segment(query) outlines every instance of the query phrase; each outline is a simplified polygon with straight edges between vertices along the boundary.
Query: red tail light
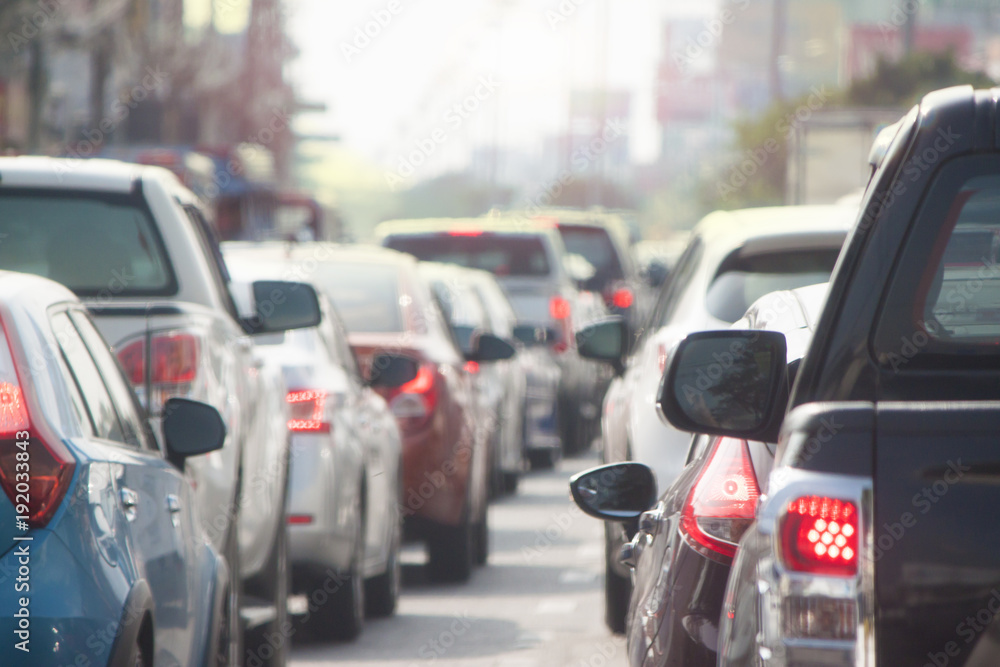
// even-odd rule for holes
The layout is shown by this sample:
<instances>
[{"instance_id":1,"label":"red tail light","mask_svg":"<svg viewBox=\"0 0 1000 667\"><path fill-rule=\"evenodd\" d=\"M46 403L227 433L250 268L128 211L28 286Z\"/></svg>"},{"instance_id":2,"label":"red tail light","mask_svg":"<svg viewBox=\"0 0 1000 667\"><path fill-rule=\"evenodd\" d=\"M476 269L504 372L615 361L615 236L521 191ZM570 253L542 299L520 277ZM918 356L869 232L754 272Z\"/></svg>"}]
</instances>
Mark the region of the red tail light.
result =
<instances>
[{"instance_id":1,"label":"red tail light","mask_svg":"<svg viewBox=\"0 0 1000 667\"><path fill-rule=\"evenodd\" d=\"M807 496L791 501L781 526L782 553L785 562L792 570L817 574L841 576L853 576L857 574L859 525L857 508L852 502L820 496Z\"/></svg>"},{"instance_id":2,"label":"red tail light","mask_svg":"<svg viewBox=\"0 0 1000 667\"><path fill-rule=\"evenodd\" d=\"M170 397L186 395L191 385L197 378L199 365L200 345L198 338L195 334L171 332L153 335L151 340L150 371L149 383L153 394L153 400L149 405L151 412L157 412ZM128 377L136 388L140 398L145 399L147 354L145 336L124 346L117 355Z\"/></svg>"},{"instance_id":3,"label":"red tail light","mask_svg":"<svg viewBox=\"0 0 1000 667\"><path fill-rule=\"evenodd\" d=\"M305 514L292 514L287 516L287 523L291 525L307 525L313 523L314 519L313 515Z\"/></svg>"},{"instance_id":4,"label":"red tail light","mask_svg":"<svg viewBox=\"0 0 1000 667\"><path fill-rule=\"evenodd\" d=\"M480 369L479 363L475 361L468 361L464 364L464 368L466 372L473 375L478 373Z\"/></svg>"},{"instance_id":5,"label":"red tail light","mask_svg":"<svg viewBox=\"0 0 1000 667\"><path fill-rule=\"evenodd\" d=\"M459 236L474 237L481 236L484 232L481 230L453 230L447 233L451 236Z\"/></svg>"},{"instance_id":6,"label":"red tail light","mask_svg":"<svg viewBox=\"0 0 1000 667\"><path fill-rule=\"evenodd\" d=\"M708 463L690 492L682 512L681 530L701 552L712 552L728 557L735 556L738 541L754 519L759 496L759 487L748 449L748 443L744 440L726 437L716 438Z\"/></svg>"},{"instance_id":7,"label":"red tail light","mask_svg":"<svg viewBox=\"0 0 1000 667\"><path fill-rule=\"evenodd\" d=\"M554 319L561 320L568 319L571 314L571 306L568 300L560 296L554 296L550 299L549 308L550 316Z\"/></svg>"},{"instance_id":8,"label":"red tail light","mask_svg":"<svg viewBox=\"0 0 1000 667\"><path fill-rule=\"evenodd\" d=\"M287 392L286 401L289 405L291 414L287 424L289 430L293 432L316 433L329 433L331 428L330 422L326 420L325 407L327 392L318 390L299 390Z\"/></svg>"},{"instance_id":9,"label":"red tail light","mask_svg":"<svg viewBox=\"0 0 1000 667\"><path fill-rule=\"evenodd\" d=\"M415 378L391 392L389 405L394 415L399 419L414 418L419 419L432 415L436 406L437 400L436 368L434 364L422 364Z\"/></svg>"},{"instance_id":10,"label":"red tail light","mask_svg":"<svg viewBox=\"0 0 1000 667\"><path fill-rule=\"evenodd\" d=\"M613 293L611 300L614 306L620 309L627 309L633 304L633 295L630 289L624 288L620 288Z\"/></svg>"},{"instance_id":11,"label":"red tail light","mask_svg":"<svg viewBox=\"0 0 1000 667\"><path fill-rule=\"evenodd\" d=\"M47 524L59 506L72 479L76 461L59 439L47 429L44 423L32 421L28 402L23 394L4 327L4 336L0 343L0 453L0 484L14 506L15 515L32 527L41 527Z\"/></svg>"}]
</instances>

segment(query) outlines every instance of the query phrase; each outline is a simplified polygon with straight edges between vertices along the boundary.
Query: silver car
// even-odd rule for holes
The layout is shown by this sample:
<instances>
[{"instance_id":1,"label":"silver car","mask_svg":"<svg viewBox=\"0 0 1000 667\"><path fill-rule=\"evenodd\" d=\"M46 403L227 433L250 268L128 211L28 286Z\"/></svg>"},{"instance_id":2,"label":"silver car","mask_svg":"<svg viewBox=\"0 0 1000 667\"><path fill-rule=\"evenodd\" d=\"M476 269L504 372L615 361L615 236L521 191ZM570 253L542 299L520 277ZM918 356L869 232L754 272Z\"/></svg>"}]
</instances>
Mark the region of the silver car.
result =
<instances>
[{"instance_id":1,"label":"silver car","mask_svg":"<svg viewBox=\"0 0 1000 667\"><path fill-rule=\"evenodd\" d=\"M340 319L331 303L321 295L322 321L318 327L256 337L255 342L263 362L282 367L287 388L288 426L292 436L288 506L289 554L294 591L305 593L309 602L308 619L318 634L350 640L360 634L365 614L380 616L393 614L399 594L401 526L399 509L401 500L401 441L397 424L386 403L362 377ZM308 243L298 247L296 258L287 258L284 244L225 243L222 250L234 279L234 295L241 309L248 301L240 287L264 276L275 278L292 274L308 263ZM386 355L385 363L392 359L412 364L412 375L395 383L400 384L416 375L416 365L412 360Z\"/></svg>"}]
</instances>

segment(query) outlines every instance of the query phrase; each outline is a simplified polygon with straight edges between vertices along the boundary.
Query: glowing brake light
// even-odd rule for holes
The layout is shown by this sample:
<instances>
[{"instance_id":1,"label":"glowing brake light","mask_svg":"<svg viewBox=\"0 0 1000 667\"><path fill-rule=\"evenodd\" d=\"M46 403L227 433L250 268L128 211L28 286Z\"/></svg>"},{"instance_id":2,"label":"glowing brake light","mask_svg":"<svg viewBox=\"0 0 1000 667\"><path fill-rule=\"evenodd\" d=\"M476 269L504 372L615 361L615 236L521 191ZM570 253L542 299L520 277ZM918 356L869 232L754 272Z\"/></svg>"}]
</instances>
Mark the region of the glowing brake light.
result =
<instances>
[{"instance_id":1,"label":"glowing brake light","mask_svg":"<svg viewBox=\"0 0 1000 667\"><path fill-rule=\"evenodd\" d=\"M125 372L141 399L145 400L147 361L150 365L148 381L153 398L148 407L155 415L169 398L188 395L198 377L201 344L197 335L184 332L164 332L155 334L151 338L151 352L147 352L145 335L123 346L117 354Z\"/></svg>"},{"instance_id":2,"label":"glowing brake light","mask_svg":"<svg viewBox=\"0 0 1000 667\"><path fill-rule=\"evenodd\" d=\"M466 372L473 375L478 373L480 369L479 363L475 361L468 361L464 363L464 368Z\"/></svg>"},{"instance_id":3,"label":"glowing brake light","mask_svg":"<svg viewBox=\"0 0 1000 667\"><path fill-rule=\"evenodd\" d=\"M327 395L326 391L314 390L299 390L297 391L289 391L286 396L286 402L290 405L291 415L287 423L288 429L293 432L318 433L330 433L331 425L325 418L325 406Z\"/></svg>"},{"instance_id":4,"label":"glowing brake light","mask_svg":"<svg viewBox=\"0 0 1000 667\"><path fill-rule=\"evenodd\" d=\"M612 298L612 302L614 306L620 309L628 309L633 303L633 295L630 289L624 288L620 288L613 293Z\"/></svg>"},{"instance_id":5,"label":"glowing brake light","mask_svg":"<svg viewBox=\"0 0 1000 667\"><path fill-rule=\"evenodd\" d=\"M412 380L391 391L389 405L392 412L397 419L414 419L420 422L434 414L437 402L436 368L434 364L421 364L417 374ZM413 422L401 423L401 426L414 426Z\"/></svg>"},{"instance_id":6,"label":"glowing brake light","mask_svg":"<svg viewBox=\"0 0 1000 667\"><path fill-rule=\"evenodd\" d=\"M715 440L709 461L691 490L682 511L681 530L694 544L695 548L703 552L711 552L728 557L735 556L737 543L754 519L760 492L755 472L750 457L748 444L745 440L726 437L720 437Z\"/></svg>"},{"instance_id":7,"label":"glowing brake light","mask_svg":"<svg viewBox=\"0 0 1000 667\"><path fill-rule=\"evenodd\" d=\"M791 501L781 523L781 542L783 559L789 568L796 571L837 576L855 576L858 568L858 540L859 524L857 508L852 502L821 496L806 496Z\"/></svg>"},{"instance_id":8,"label":"glowing brake light","mask_svg":"<svg viewBox=\"0 0 1000 667\"><path fill-rule=\"evenodd\" d=\"M561 296L554 296L550 299L549 306L550 315L553 319L562 320L569 318L571 314L571 306L568 300Z\"/></svg>"},{"instance_id":9,"label":"glowing brake light","mask_svg":"<svg viewBox=\"0 0 1000 667\"><path fill-rule=\"evenodd\" d=\"M447 233L451 236L464 237L477 237L483 235L483 230L452 230Z\"/></svg>"},{"instance_id":10,"label":"glowing brake light","mask_svg":"<svg viewBox=\"0 0 1000 667\"><path fill-rule=\"evenodd\" d=\"M41 527L47 524L62 502L73 476L75 460L60 439L51 432L45 422L33 420L30 402L23 392L10 348L6 327L2 327L4 334L0 339L0 485L10 500L16 517L31 527Z\"/></svg>"}]
</instances>

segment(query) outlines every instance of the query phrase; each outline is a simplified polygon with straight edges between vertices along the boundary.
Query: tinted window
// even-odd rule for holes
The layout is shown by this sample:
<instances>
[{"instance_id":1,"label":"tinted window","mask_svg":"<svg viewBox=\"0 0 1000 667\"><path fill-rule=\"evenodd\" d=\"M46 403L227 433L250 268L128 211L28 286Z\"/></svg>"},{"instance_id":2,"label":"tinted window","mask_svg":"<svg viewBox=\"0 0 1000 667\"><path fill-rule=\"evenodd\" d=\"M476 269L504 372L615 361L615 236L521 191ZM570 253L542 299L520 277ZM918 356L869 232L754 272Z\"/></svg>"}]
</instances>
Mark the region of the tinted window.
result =
<instances>
[{"instance_id":1,"label":"tinted window","mask_svg":"<svg viewBox=\"0 0 1000 667\"><path fill-rule=\"evenodd\" d=\"M70 316L89 349L92 357L96 363L111 397L122 429L123 439L128 444L149 449L155 448L149 436L148 423L145 419L132 389L126 380L117 361L111 352L108 345L87 317L79 312L72 312Z\"/></svg>"},{"instance_id":2,"label":"tinted window","mask_svg":"<svg viewBox=\"0 0 1000 667\"><path fill-rule=\"evenodd\" d=\"M624 274L620 261L607 231L603 228L586 226L559 225L559 230L567 252L582 255L596 270L595 275L588 281L586 287L597 289L612 281L624 279Z\"/></svg>"},{"instance_id":3,"label":"tinted window","mask_svg":"<svg viewBox=\"0 0 1000 667\"><path fill-rule=\"evenodd\" d=\"M403 332L399 287L400 281L399 268L394 264L337 262L336 264L319 263L312 280L329 294L345 326L351 333L372 332Z\"/></svg>"},{"instance_id":4,"label":"tinted window","mask_svg":"<svg viewBox=\"0 0 1000 667\"><path fill-rule=\"evenodd\" d=\"M65 313L57 313L51 320L53 331L75 382L86 404L94 434L99 438L126 443L111 397L96 366L79 334Z\"/></svg>"},{"instance_id":5,"label":"tinted window","mask_svg":"<svg viewBox=\"0 0 1000 667\"><path fill-rule=\"evenodd\" d=\"M740 257L735 254L723 262L706 295L707 309L713 316L731 323L741 318L749 306L759 298L773 291L793 289L828 281L840 251L836 249L789 252Z\"/></svg>"},{"instance_id":6,"label":"tinted window","mask_svg":"<svg viewBox=\"0 0 1000 667\"><path fill-rule=\"evenodd\" d=\"M1000 160L995 156L976 156L955 160L944 166L925 197L905 246L878 324L873 345L880 361L896 370L935 365L981 368L987 365L994 368L1000 353L1000 256Z\"/></svg>"},{"instance_id":7,"label":"tinted window","mask_svg":"<svg viewBox=\"0 0 1000 667\"><path fill-rule=\"evenodd\" d=\"M95 196L48 191L0 190L0 268L40 275L62 283L81 296L141 296L173 294L176 287L166 256L152 220L142 201L128 195L109 195Z\"/></svg>"},{"instance_id":8,"label":"tinted window","mask_svg":"<svg viewBox=\"0 0 1000 667\"><path fill-rule=\"evenodd\" d=\"M467 285L453 282L447 283L443 280L433 280L431 284L432 289L456 339L459 348L466 353L470 353L473 334L477 331L482 331L488 328L486 314L478 297Z\"/></svg>"},{"instance_id":9,"label":"tinted window","mask_svg":"<svg viewBox=\"0 0 1000 667\"><path fill-rule=\"evenodd\" d=\"M422 260L454 264L486 270L498 276L547 276L551 271L542 239L535 235L517 235L487 233L473 235L454 235L445 233L419 236L398 235L389 237L386 243L388 247L411 254Z\"/></svg>"},{"instance_id":10,"label":"tinted window","mask_svg":"<svg viewBox=\"0 0 1000 667\"><path fill-rule=\"evenodd\" d=\"M703 245L700 238L695 237L689 244L678 261L676 270L672 272L663 286L651 317L651 326L647 327L645 333L651 332L668 323L684 290L684 288L690 281L701 261Z\"/></svg>"}]
</instances>

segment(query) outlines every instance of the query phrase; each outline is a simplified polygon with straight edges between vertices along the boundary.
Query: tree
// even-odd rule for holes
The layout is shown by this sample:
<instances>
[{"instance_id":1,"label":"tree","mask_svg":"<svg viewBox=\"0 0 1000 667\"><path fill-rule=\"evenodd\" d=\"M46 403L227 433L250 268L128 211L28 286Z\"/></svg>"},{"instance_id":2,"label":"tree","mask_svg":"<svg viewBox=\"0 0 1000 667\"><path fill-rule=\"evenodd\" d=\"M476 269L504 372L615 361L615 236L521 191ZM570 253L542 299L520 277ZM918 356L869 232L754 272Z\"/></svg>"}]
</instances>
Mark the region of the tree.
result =
<instances>
[{"instance_id":1,"label":"tree","mask_svg":"<svg viewBox=\"0 0 1000 667\"><path fill-rule=\"evenodd\" d=\"M996 84L982 72L973 72L962 69L951 52L937 53L919 52L895 62L882 58L878 60L875 71L869 78L854 81L847 90L844 101L849 104L865 106L906 107L914 104L925 94L931 91L955 85L970 84L977 88L990 88Z\"/></svg>"}]
</instances>

